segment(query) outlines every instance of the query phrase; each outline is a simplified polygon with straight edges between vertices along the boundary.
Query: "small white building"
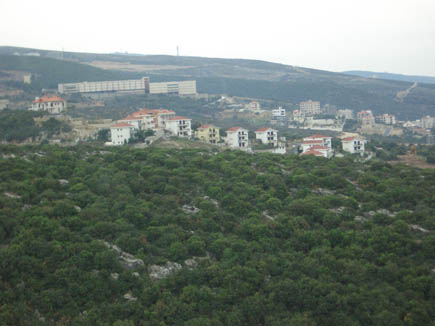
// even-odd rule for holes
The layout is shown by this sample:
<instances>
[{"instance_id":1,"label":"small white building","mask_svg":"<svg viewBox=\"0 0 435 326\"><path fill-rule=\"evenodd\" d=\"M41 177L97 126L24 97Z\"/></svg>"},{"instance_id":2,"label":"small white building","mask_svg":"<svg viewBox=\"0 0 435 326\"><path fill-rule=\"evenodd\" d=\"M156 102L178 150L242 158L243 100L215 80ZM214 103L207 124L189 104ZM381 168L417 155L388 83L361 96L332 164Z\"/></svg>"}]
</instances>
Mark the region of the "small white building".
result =
<instances>
[{"instance_id":1,"label":"small white building","mask_svg":"<svg viewBox=\"0 0 435 326\"><path fill-rule=\"evenodd\" d=\"M267 128L262 128L255 131L256 137L256 139L261 141L263 145L264 144L270 144L277 148L278 144L278 131L274 129L265 127Z\"/></svg>"},{"instance_id":2,"label":"small white building","mask_svg":"<svg viewBox=\"0 0 435 326\"><path fill-rule=\"evenodd\" d=\"M42 96L44 97L36 97L32 104L31 108L29 108L29 110L34 111L45 111L49 113L50 114L58 114L62 112L66 109L66 102L64 99L57 96L51 96L53 97L46 96Z\"/></svg>"},{"instance_id":3,"label":"small white building","mask_svg":"<svg viewBox=\"0 0 435 326\"><path fill-rule=\"evenodd\" d=\"M393 115L388 114L384 114L380 116L379 115L379 120L388 125L395 125L396 123L396 117Z\"/></svg>"},{"instance_id":4,"label":"small white building","mask_svg":"<svg viewBox=\"0 0 435 326\"><path fill-rule=\"evenodd\" d=\"M123 145L128 143L135 133L136 129L133 125L123 122L110 126L111 136L111 144L114 145Z\"/></svg>"},{"instance_id":5,"label":"small white building","mask_svg":"<svg viewBox=\"0 0 435 326\"><path fill-rule=\"evenodd\" d=\"M248 131L248 130L241 127L233 127L227 130L226 144L230 147L232 148L247 149L249 148Z\"/></svg>"},{"instance_id":6,"label":"small white building","mask_svg":"<svg viewBox=\"0 0 435 326\"><path fill-rule=\"evenodd\" d=\"M366 140L363 139L359 137L353 136L354 137L349 137L341 139L343 151L348 152L352 154L358 153L362 156L364 153Z\"/></svg>"},{"instance_id":7,"label":"small white building","mask_svg":"<svg viewBox=\"0 0 435 326\"><path fill-rule=\"evenodd\" d=\"M276 108L278 109L273 109L272 112L272 116L274 120L278 120L283 119L286 117L286 110L281 107Z\"/></svg>"},{"instance_id":8,"label":"small white building","mask_svg":"<svg viewBox=\"0 0 435 326\"><path fill-rule=\"evenodd\" d=\"M169 118L165 121L165 129L172 133L172 134L177 136L180 137L186 137L190 138L192 136L191 123L191 119L180 116L177 116Z\"/></svg>"}]
</instances>

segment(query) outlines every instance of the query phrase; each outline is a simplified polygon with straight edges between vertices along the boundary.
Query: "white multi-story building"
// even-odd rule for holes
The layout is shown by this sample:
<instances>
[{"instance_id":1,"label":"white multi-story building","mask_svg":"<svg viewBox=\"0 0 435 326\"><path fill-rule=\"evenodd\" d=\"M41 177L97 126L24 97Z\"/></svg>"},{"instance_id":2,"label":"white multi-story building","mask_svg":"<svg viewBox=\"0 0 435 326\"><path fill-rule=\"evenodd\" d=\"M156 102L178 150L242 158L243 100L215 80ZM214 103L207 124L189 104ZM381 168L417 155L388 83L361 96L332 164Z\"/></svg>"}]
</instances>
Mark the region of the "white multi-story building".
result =
<instances>
[{"instance_id":1,"label":"white multi-story building","mask_svg":"<svg viewBox=\"0 0 435 326\"><path fill-rule=\"evenodd\" d=\"M66 102L64 99L57 96L47 97L49 96L44 96L40 98L36 97L32 104L31 108L29 108L29 110L34 111L43 111L47 112L51 114L58 114L62 112L66 109Z\"/></svg>"},{"instance_id":2,"label":"white multi-story building","mask_svg":"<svg viewBox=\"0 0 435 326\"><path fill-rule=\"evenodd\" d=\"M136 130L136 129L133 125L123 122L112 125L110 128L111 134L111 144L114 145L123 145L128 143L129 141L133 136Z\"/></svg>"},{"instance_id":3,"label":"white multi-story building","mask_svg":"<svg viewBox=\"0 0 435 326\"><path fill-rule=\"evenodd\" d=\"M373 126L375 123L375 119L371 110L364 110L366 111L361 111L357 113L357 117L358 121L360 121L362 126Z\"/></svg>"},{"instance_id":4,"label":"white multi-story building","mask_svg":"<svg viewBox=\"0 0 435 326\"><path fill-rule=\"evenodd\" d=\"M84 93L112 92L138 91L142 90L145 92L149 87L149 77L142 77L141 79L133 80L127 80L105 81L90 82L68 83L58 84L58 90L61 94Z\"/></svg>"},{"instance_id":5,"label":"white multi-story building","mask_svg":"<svg viewBox=\"0 0 435 326\"><path fill-rule=\"evenodd\" d=\"M191 123L191 119L179 116L174 116L176 117L172 117L165 121L165 129L172 133L174 135L181 137L186 137L190 138L192 136Z\"/></svg>"},{"instance_id":6,"label":"white multi-story building","mask_svg":"<svg viewBox=\"0 0 435 326\"><path fill-rule=\"evenodd\" d=\"M280 107L276 108L278 109L273 109L272 111L272 115L273 119L277 120L282 119L284 119L286 116L286 110L284 108Z\"/></svg>"},{"instance_id":7,"label":"white multi-story building","mask_svg":"<svg viewBox=\"0 0 435 326\"><path fill-rule=\"evenodd\" d=\"M316 101L308 100L310 101L306 101L300 102L299 106L300 112L306 116L310 116L321 113L320 102Z\"/></svg>"},{"instance_id":8,"label":"white multi-story building","mask_svg":"<svg viewBox=\"0 0 435 326\"><path fill-rule=\"evenodd\" d=\"M233 127L229 129L228 128L227 133L226 142L228 146L232 148L247 149L249 148L248 131L248 130L241 127Z\"/></svg>"},{"instance_id":9,"label":"white multi-story building","mask_svg":"<svg viewBox=\"0 0 435 326\"><path fill-rule=\"evenodd\" d=\"M341 139L342 145L343 151L344 151L348 152L352 154L357 153L361 155L361 157L364 153L366 140L363 139L359 137L353 136L354 137L349 137Z\"/></svg>"},{"instance_id":10,"label":"white multi-story building","mask_svg":"<svg viewBox=\"0 0 435 326\"><path fill-rule=\"evenodd\" d=\"M159 82L151 83L149 77L142 77L141 79L129 80L104 81L90 82L68 83L58 84L58 91L63 94L82 93L118 92L122 92L143 91L150 94L168 94L189 95L197 94L196 87L196 80L186 81Z\"/></svg>"},{"instance_id":11,"label":"white multi-story building","mask_svg":"<svg viewBox=\"0 0 435 326\"><path fill-rule=\"evenodd\" d=\"M195 79L190 81L184 81L162 82L155 82L149 84L149 94L168 94L189 95L193 95L197 93L196 88L196 83Z\"/></svg>"},{"instance_id":12,"label":"white multi-story building","mask_svg":"<svg viewBox=\"0 0 435 326\"><path fill-rule=\"evenodd\" d=\"M292 114L293 118L294 121L299 123L303 123L305 120L305 115L299 110L293 110Z\"/></svg>"},{"instance_id":13,"label":"white multi-story building","mask_svg":"<svg viewBox=\"0 0 435 326\"><path fill-rule=\"evenodd\" d=\"M336 117L339 118L343 118L347 120L354 119L353 111L349 109L339 109L338 111L337 109Z\"/></svg>"},{"instance_id":14,"label":"white multi-story building","mask_svg":"<svg viewBox=\"0 0 435 326\"><path fill-rule=\"evenodd\" d=\"M256 137L256 139L261 141L263 145L264 144L270 144L277 148L278 144L278 131L274 129L270 128L262 128L255 131Z\"/></svg>"},{"instance_id":15,"label":"white multi-story building","mask_svg":"<svg viewBox=\"0 0 435 326\"><path fill-rule=\"evenodd\" d=\"M379 115L379 120L388 125L395 125L396 123L396 117L393 115L388 114L384 114L380 116Z\"/></svg>"},{"instance_id":16,"label":"white multi-story building","mask_svg":"<svg viewBox=\"0 0 435 326\"><path fill-rule=\"evenodd\" d=\"M421 118L419 123L420 127L424 128L425 129L430 129L435 127L435 118L430 116L426 116Z\"/></svg>"}]
</instances>

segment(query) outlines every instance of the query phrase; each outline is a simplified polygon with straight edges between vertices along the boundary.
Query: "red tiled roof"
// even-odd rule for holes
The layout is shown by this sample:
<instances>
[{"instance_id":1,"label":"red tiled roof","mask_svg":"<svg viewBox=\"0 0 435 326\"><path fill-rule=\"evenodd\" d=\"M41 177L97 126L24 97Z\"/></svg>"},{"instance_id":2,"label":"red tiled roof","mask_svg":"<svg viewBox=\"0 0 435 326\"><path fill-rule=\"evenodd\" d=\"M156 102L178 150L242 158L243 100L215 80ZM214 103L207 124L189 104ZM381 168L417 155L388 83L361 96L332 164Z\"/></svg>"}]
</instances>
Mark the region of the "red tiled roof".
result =
<instances>
[{"instance_id":1,"label":"red tiled roof","mask_svg":"<svg viewBox=\"0 0 435 326\"><path fill-rule=\"evenodd\" d=\"M352 141L357 137L355 136L350 136L352 137L347 137L342 139L341 141L343 142Z\"/></svg>"},{"instance_id":2,"label":"red tiled roof","mask_svg":"<svg viewBox=\"0 0 435 326\"><path fill-rule=\"evenodd\" d=\"M169 118L169 120L190 120L192 119L181 116L177 116Z\"/></svg>"},{"instance_id":3,"label":"red tiled roof","mask_svg":"<svg viewBox=\"0 0 435 326\"><path fill-rule=\"evenodd\" d=\"M240 127L233 127L229 129L228 128L227 132L234 132L239 130L240 129L242 128Z\"/></svg>"},{"instance_id":4,"label":"red tiled roof","mask_svg":"<svg viewBox=\"0 0 435 326\"><path fill-rule=\"evenodd\" d=\"M120 120L123 121L134 121L132 120L136 121L141 119L141 118L132 114Z\"/></svg>"},{"instance_id":5,"label":"red tiled roof","mask_svg":"<svg viewBox=\"0 0 435 326\"><path fill-rule=\"evenodd\" d=\"M49 96L44 96L40 98L34 100L33 103L37 103L52 102L64 102L65 100L57 96L47 97Z\"/></svg>"},{"instance_id":6,"label":"red tiled roof","mask_svg":"<svg viewBox=\"0 0 435 326\"><path fill-rule=\"evenodd\" d=\"M197 129L202 129L213 128L217 128L215 126L210 124L205 124L207 125L202 125Z\"/></svg>"},{"instance_id":7,"label":"red tiled roof","mask_svg":"<svg viewBox=\"0 0 435 326\"><path fill-rule=\"evenodd\" d=\"M117 128L126 127L130 127L134 128L135 127L127 123L118 123L113 125L112 124L111 128Z\"/></svg>"},{"instance_id":8,"label":"red tiled roof","mask_svg":"<svg viewBox=\"0 0 435 326\"><path fill-rule=\"evenodd\" d=\"M323 153L320 152L315 150L309 150L305 152L300 155L310 155L319 156L323 156Z\"/></svg>"},{"instance_id":9,"label":"red tiled roof","mask_svg":"<svg viewBox=\"0 0 435 326\"><path fill-rule=\"evenodd\" d=\"M266 128L261 128L255 131L258 132L263 132L268 130L272 128L264 127Z\"/></svg>"},{"instance_id":10,"label":"red tiled roof","mask_svg":"<svg viewBox=\"0 0 435 326\"><path fill-rule=\"evenodd\" d=\"M323 144L323 141L321 140L305 140L301 143L304 144Z\"/></svg>"}]
</instances>

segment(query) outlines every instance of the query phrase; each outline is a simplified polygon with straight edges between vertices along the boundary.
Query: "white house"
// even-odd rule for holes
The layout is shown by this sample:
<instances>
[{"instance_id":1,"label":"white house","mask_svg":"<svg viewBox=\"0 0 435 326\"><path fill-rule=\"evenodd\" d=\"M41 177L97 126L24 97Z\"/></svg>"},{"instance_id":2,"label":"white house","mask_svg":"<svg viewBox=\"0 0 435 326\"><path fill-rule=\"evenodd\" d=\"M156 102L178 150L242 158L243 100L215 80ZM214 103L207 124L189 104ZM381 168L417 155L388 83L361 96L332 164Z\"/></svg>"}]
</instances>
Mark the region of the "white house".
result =
<instances>
[{"instance_id":1,"label":"white house","mask_svg":"<svg viewBox=\"0 0 435 326\"><path fill-rule=\"evenodd\" d=\"M228 128L227 133L226 142L229 147L234 148L246 149L249 148L248 134L248 130L241 127L233 127L229 129Z\"/></svg>"},{"instance_id":2,"label":"white house","mask_svg":"<svg viewBox=\"0 0 435 326\"><path fill-rule=\"evenodd\" d=\"M322 154L321 156L327 157L328 158L332 156L333 155L332 144L332 138L330 137L318 134L314 134L314 135L304 138L303 139L301 146L302 150L303 153L314 150L317 152ZM317 155L315 156L319 156L321 155Z\"/></svg>"},{"instance_id":3,"label":"white house","mask_svg":"<svg viewBox=\"0 0 435 326\"><path fill-rule=\"evenodd\" d=\"M169 131L174 135L181 137L186 137L190 138L192 136L191 123L191 119L179 116L175 116L165 120L165 129Z\"/></svg>"},{"instance_id":4,"label":"white house","mask_svg":"<svg viewBox=\"0 0 435 326\"><path fill-rule=\"evenodd\" d=\"M29 110L34 111L45 111L51 114L58 114L65 110L66 108L66 101L62 98L55 96L50 97L46 96L42 96L44 97L36 97L32 104L31 108L29 108Z\"/></svg>"},{"instance_id":5,"label":"white house","mask_svg":"<svg viewBox=\"0 0 435 326\"><path fill-rule=\"evenodd\" d=\"M262 128L255 131L256 137L257 140L261 140L262 144L271 144L275 147L277 147L278 143L278 131L274 129L270 128Z\"/></svg>"},{"instance_id":6,"label":"white house","mask_svg":"<svg viewBox=\"0 0 435 326\"><path fill-rule=\"evenodd\" d=\"M362 156L364 153L366 140L363 139L359 137L353 136L354 137L349 137L341 139L343 151L345 151L351 153L351 154L358 153Z\"/></svg>"},{"instance_id":7,"label":"white house","mask_svg":"<svg viewBox=\"0 0 435 326\"><path fill-rule=\"evenodd\" d=\"M272 112L273 119L277 120L282 119L284 119L286 116L286 110L281 107L278 107L278 109L273 109Z\"/></svg>"},{"instance_id":8,"label":"white house","mask_svg":"<svg viewBox=\"0 0 435 326\"><path fill-rule=\"evenodd\" d=\"M135 133L136 129L133 125L123 122L110 126L111 136L111 144L114 145L123 145L129 142L129 141Z\"/></svg>"}]
</instances>

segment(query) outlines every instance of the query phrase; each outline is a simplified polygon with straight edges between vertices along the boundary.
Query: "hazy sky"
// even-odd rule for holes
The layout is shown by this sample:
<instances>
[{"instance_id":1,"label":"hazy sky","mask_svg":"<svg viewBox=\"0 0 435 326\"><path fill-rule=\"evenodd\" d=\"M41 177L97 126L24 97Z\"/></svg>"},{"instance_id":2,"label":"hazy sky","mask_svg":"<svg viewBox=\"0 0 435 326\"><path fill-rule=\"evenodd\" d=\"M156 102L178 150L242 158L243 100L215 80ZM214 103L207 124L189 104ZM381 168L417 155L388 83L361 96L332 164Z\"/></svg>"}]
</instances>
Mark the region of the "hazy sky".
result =
<instances>
[{"instance_id":1,"label":"hazy sky","mask_svg":"<svg viewBox=\"0 0 435 326\"><path fill-rule=\"evenodd\" d=\"M269 0L258 1L222 0L209 1L205 0L125 0L121 1L79 0L68 1L56 0L0 0L0 45L6 45L70 51L107 53L118 51L147 54L176 54L176 46L179 45L180 55L233 58L244 58L265 60L293 65L334 71L353 70L365 70L435 76L435 0L289 0L285 1Z\"/></svg>"}]
</instances>

